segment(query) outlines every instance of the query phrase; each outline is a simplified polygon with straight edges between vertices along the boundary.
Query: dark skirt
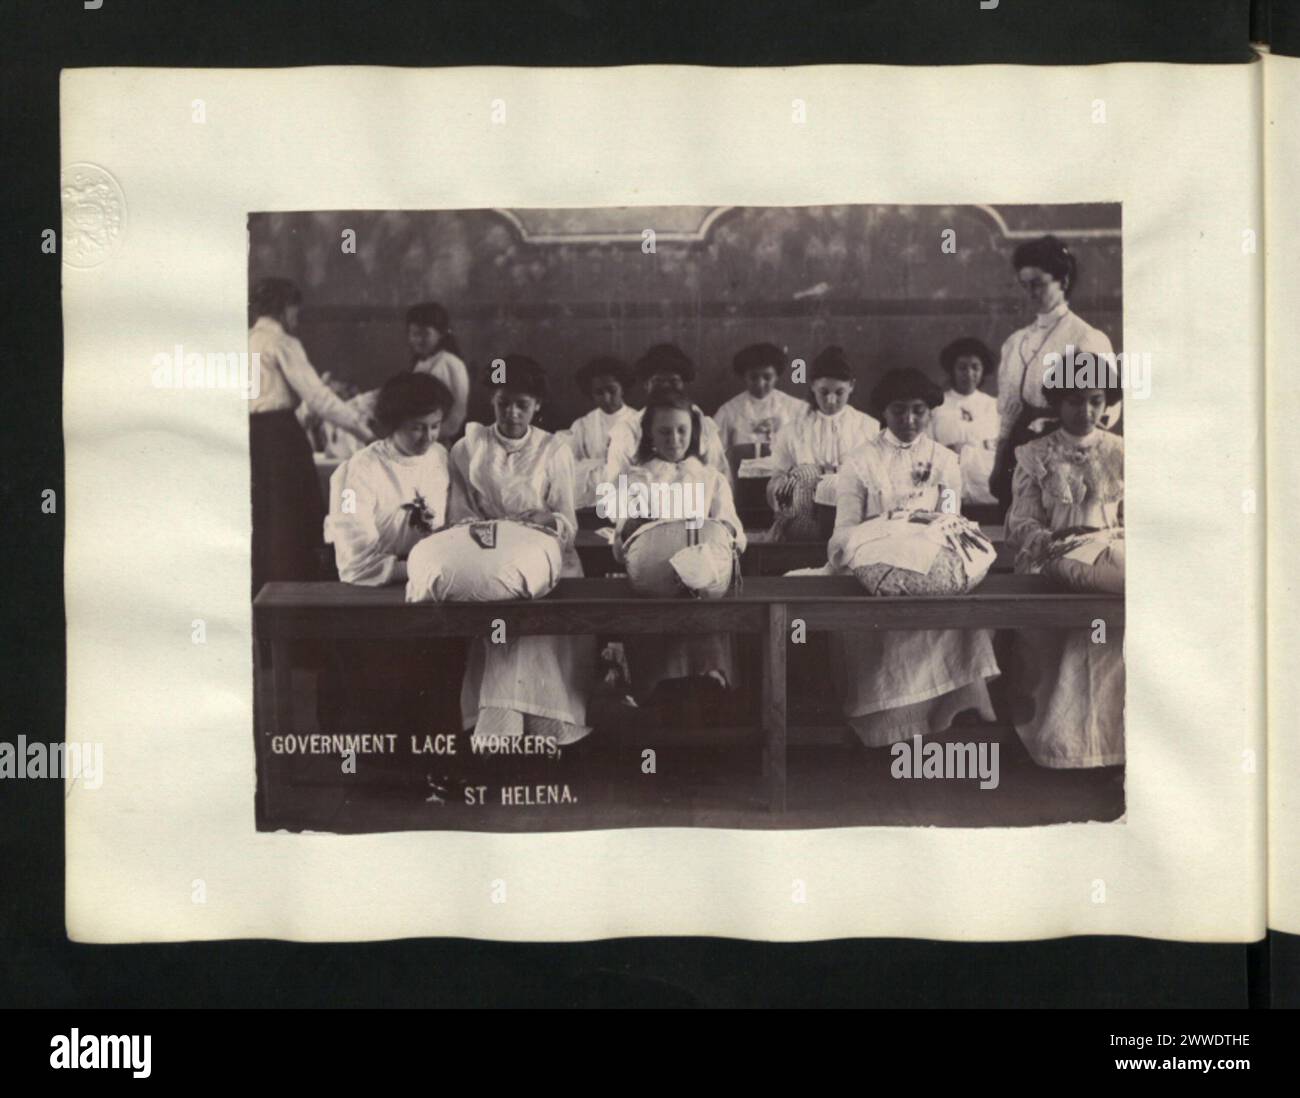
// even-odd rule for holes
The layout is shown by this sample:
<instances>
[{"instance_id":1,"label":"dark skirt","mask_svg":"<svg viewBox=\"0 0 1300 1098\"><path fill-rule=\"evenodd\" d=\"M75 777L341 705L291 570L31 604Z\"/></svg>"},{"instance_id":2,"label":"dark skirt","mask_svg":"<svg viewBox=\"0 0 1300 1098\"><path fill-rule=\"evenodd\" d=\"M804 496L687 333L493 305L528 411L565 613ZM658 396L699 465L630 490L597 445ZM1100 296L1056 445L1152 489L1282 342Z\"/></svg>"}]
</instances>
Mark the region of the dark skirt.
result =
<instances>
[{"instance_id":1,"label":"dark skirt","mask_svg":"<svg viewBox=\"0 0 1300 1098\"><path fill-rule=\"evenodd\" d=\"M310 445L302 428L291 410L250 415L250 450L252 518L252 589L254 597L264 583L272 581L310 581L320 578L325 510Z\"/></svg>"}]
</instances>

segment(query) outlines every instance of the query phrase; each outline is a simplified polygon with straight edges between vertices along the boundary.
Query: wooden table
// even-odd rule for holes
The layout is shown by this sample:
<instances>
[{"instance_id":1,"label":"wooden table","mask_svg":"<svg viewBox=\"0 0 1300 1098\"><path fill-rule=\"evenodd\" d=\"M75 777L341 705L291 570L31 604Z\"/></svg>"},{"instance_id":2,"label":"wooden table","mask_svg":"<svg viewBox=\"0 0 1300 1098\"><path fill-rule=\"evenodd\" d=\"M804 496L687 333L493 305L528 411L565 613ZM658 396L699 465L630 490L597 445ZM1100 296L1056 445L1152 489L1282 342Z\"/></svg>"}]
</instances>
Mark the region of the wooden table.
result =
<instances>
[{"instance_id":1,"label":"wooden table","mask_svg":"<svg viewBox=\"0 0 1300 1098\"><path fill-rule=\"evenodd\" d=\"M268 772L266 741L275 729L293 730L290 647L295 641L487 636L500 619L513 634L560 635L695 634L726 632L759 635L761 656L761 733L769 806L773 812L785 811L786 792L787 710L787 648L793 624L802 620L807 631L1016 628L1089 628L1100 618L1110 630L1124 625L1123 596L1059 593L1042 576L992 575L971 595L932 598L870 598L851 576L745 578L741 591L720 600L639 598L626 579L600 578L562 579L551 594L540 600L485 603L405 603L402 587L372 588L335 583L268 583L254 599L254 630L259 650L267 650L273 690L267 709L260 714L257 747L260 783Z\"/></svg>"}]
</instances>

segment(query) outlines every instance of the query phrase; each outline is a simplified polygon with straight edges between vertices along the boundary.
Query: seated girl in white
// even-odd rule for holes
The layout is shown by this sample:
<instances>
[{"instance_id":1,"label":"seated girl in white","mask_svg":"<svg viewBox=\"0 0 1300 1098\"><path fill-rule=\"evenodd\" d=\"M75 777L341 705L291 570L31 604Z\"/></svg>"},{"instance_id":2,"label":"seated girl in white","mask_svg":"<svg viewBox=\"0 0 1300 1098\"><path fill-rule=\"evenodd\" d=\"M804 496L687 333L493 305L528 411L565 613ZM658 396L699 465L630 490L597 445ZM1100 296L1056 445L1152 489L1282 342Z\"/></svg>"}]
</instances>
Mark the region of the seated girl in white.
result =
<instances>
[{"instance_id":1,"label":"seated girl in white","mask_svg":"<svg viewBox=\"0 0 1300 1098\"><path fill-rule=\"evenodd\" d=\"M931 423L931 432L936 441L957 453L961 466L965 502L984 504L997 503L989 488L1000 427L997 398L979 390L982 379L995 363L993 352L980 340L968 337L956 340L946 346L940 354L941 366L949 377L950 387L945 391L943 404L934 410Z\"/></svg>"},{"instance_id":2,"label":"seated girl in white","mask_svg":"<svg viewBox=\"0 0 1300 1098\"><path fill-rule=\"evenodd\" d=\"M635 372L646 393L647 401L656 393L669 392L684 394L687 386L695 377L695 366L689 357L675 345L665 343L652 346L636 363ZM612 429L608 448L605 478L611 484L636 461L641 444L641 416L620 423ZM705 415L697 405L691 404L700 421L699 458L704 464L729 478L730 468L719 430L713 419Z\"/></svg>"},{"instance_id":3,"label":"seated girl in white","mask_svg":"<svg viewBox=\"0 0 1300 1098\"><path fill-rule=\"evenodd\" d=\"M325 542L333 544L340 577L346 583L377 586L406 581L406 558L418 542L446 524L449 485L448 454L437 439L445 413L452 403L452 394L441 382L427 375L405 373L388 380L379 392L375 408L375 422L387 433L339 465L330 478L330 510L325 522Z\"/></svg>"},{"instance_id":4,"label":"seated girl in white","mask_svg":"<svg viewBox=\"0 0 1300 1098\"><path fill-rule=\"evenodd\" d=\"M451 450L450 523L471 519L515 519L556 530L563 547L563 577L583 575L575 547L574 469L572 452L562 440L531 424L548 392L541 366L523 355L506 356L502 381L488 380L493 390L494 425L467 423L465 435ZM553 737L559 745L574 743L591 732L586 723L586 700L595 665L594 638L577 636L528 636L509 637L504 643L490 643L487 637L472 641L462 691L462 725L476 736L516 737L523 734Z\"/></svg>"},{"instance_id":5,"label":"seated girl in white","mask_svg":"<svg viewBox=\"0 0 1300 1098\"><path fill-rule=\"evenodd\" d=\"M1102 427L1107 411L1121 396L1118 385L1104 390L1045 389L1045 394L1061 423L1056 431L1016 448L1012 503L1006 519L1006 539L1017 551L1015 566L1018 573L1038 573L1055 543L1074 535L1123 525L1123 438ZM1017 637L1015 726L1027 750L1040 767L1065 768L1112 766L1125 762L1123 715L1125 683L1122 628L1112 628L1103 643L1094 643L1090 630L1021 630Z\"/></svg>"},{"instance_id":6,"label":"seated girl in white","mask_svg":"<svg viewBox=\"0 0 1300 1098\"><path fill-rule=\"evenodd\" d=\"M688 399L679 393L661 391L651 396L643 415L643 427L636 462L627 472L628 482L668 486L678 484L693 486L679 495L664 492L650 493L649 498L658 503L665 498L696 499L702 504L693 517L715 518L726 524L734 538L737 552L743 552L746 541L726 476L699 460L700 415ZM678 680L707 678L722 689L735 683L734 656L729 633L686 636L631 635L624 641L636 700L646 703L662 683ZM619 516L613 548L616 559L626 561L626 540L639 525L652 519ZM652 513L651 518L679 517ZM637 612L633 604L628 613Z\"/></svg>"},{"instance_id":7,"label":"seated girl in white","mask_svg":"<svg viewBox=\"0 0 1300 1098\"><path fill-rule=\"evenodd\" d=\"M853 371L840 346L827 347L813 361L809 376L809 400L781 431L773 451L774 472L767 486L767 500L776 517L772 530L772 540L813 540L820 536L813 508L816 502L835 505L835 476L846 459L878 435L880 428L878 420L850 406L849 401L855 382Z\"/></svg>"},{"instance_id":8,"label":"seated girl in white","mask_svg":"<svg viewBox=\"0 0 1300 1098\"><path fill-rule=\"evenodd\" d=\"M769 454L774 443L786 425L804 411L805 403L800 399L775 387L787 367L786 356L779 346L769 343L757 343L744 348L733 357L733 370L744 382L746 389L721 405L713 417L719 431L723 447L733 471L738 468L741 456L760 457ZM735 452L740 447L752 448L754 452L742 455Z\"/></svg>"},{"instance_id":9,"label":"seated girl in white","mask_svg":"<svg viewBox=\"0 0 1300 1098\"><path fill-rule=\"evenodd\" d=\"M575 420L569 431L558 433L571 447L575 461L575 506L578 510L595 506L597 485L604 480L611 432L621 423L632 424L640 418L640 412L624 404L624 394L630 386L631 372L623 361L613 356L599 356L586 363L576 374L575 382L595 406L591 411Z\"/></svg>"},{"instance_id":10,"label":"seated girl in white","mask_svg":"<svg viewBox=\"0 0 1300 1098\"><path fill-rule=\"evenodd\" d=\"M998 674L989 630L907 630L833 634L831 648L849 722L865 746L878 747L947 729L957 714L974 707L986 721L995 719L985 682ZM958 511L961 497L961 474L956 456L925 433L932 409L940 404L943 395L935 384L915 369L888 371L873 391L869 406L884 419L885 430L847 459L837 478L835 533L828 548L831 570L848 571L845 549L848 533L861 522L890 511Z\"/></svg>"}]
</instances>

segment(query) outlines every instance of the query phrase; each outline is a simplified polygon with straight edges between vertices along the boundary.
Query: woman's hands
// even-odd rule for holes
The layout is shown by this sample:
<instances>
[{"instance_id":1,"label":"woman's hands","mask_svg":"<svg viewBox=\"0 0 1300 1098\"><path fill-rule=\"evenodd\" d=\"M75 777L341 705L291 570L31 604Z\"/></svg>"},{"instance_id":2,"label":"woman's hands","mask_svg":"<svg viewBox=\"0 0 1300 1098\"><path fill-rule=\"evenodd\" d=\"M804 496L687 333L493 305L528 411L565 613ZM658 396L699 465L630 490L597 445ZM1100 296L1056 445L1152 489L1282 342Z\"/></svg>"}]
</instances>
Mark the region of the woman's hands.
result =
<instances>
[{"instance_id":1,"label":"woman's hands","mask_svg":"<svg viewBox=\"0 0 1300 1098\"><path fill-rule=\"evenodd\" d=\"M521 521L543 527L558 532L558 523L555 515L548 511L538 509L524 512L516 517Z\"/></svg>"}]
</instances>

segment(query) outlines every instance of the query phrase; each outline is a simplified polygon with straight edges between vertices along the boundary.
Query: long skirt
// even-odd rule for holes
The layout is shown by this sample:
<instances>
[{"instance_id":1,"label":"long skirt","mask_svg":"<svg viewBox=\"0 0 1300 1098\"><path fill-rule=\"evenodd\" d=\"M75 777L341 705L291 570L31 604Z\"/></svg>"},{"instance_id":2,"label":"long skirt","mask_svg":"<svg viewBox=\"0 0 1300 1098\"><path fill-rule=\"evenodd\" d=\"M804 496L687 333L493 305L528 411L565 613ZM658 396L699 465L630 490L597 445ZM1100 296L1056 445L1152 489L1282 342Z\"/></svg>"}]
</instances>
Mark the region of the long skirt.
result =
<instances>
[{"instance_id":1,"label":"long skirt","mask_svg":"<svg viewBox=\"0 0 1300 1098\"><path fill-rule=\"evenodd\" d=\"M844 713L860 740L868 747L879 747L947 729L957 714L974 707L986 721L995 720L986 682L999 674L989 630L929 630L833 634L831 640L832 663L843 691Z\"/></svg>"},{"instance_id":2,"label":"long skirt","mask_svg":"<svg viewBox=\"0 0 1300 1098\"><path fill-rule=\"evenodd\" d=\"M252 514L252 591L254 596L264 583L272 581L309 581L319 578L325 508L307 436L291 410L251 414L249 428Z\"/></svg>"},{"instance_id":3,"label":"long skirt","mask_svg":"<svg viewBox=\"0 0 1300 1098\"><path fill-rule=\"evenodd\" d=\"M1088 629L1068 630L1021 630L1017 635L1013 709L1015 727L1029 754L1039 766L1054 768L1077 768L1119 765L1125 762L1124 727L1125 670L1123 656L1123 630L1113 630L1104 643L1094 643Z\"/></svg>"},{"instance_id":4,"label":"long skirt","mask_svg":"<svg viewBox=\"0 0 1300 1098\"><path fill-rule=\"evenodd\" d=\"M524 735L553 736L560 746L586 738L592 729L586 722L586 703L596 675L596 637L528 635L510 638L507 631L507 639L499 644L485 638L470 641L461 694L462 727L480 738L490 736L512 738ZM573 548L566 551L561 574L566 577L584 574Z\"/></svg>"}]
</instances>

